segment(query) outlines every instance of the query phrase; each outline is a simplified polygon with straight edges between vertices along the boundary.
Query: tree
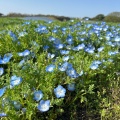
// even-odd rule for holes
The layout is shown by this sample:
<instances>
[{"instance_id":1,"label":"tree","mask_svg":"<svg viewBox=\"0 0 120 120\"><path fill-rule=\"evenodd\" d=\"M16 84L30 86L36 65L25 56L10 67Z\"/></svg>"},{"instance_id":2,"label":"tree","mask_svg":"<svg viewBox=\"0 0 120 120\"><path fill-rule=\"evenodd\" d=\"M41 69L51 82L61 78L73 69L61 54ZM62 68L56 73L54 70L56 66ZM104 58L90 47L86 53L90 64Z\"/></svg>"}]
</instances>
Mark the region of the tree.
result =
<instances>
[{"instance_id":1,"label":"tree","mask_svg":"<svg viewBox=\"0 0 120 120\"><path fill-rule=\"evenodd\" d=\"M120 12L113 12L109 14L107 15L109 16L113 16L120 17Z\"/></svg>"},{"instance_id":2,"label":"tree","mask_svg":"<svg viewBox=\"0 0 120 120\"><path fill-rule=\"evenodd\" d=\"M1 14L0 12L0 17L3 16L2 12Z\"/></svg>"},{"instance_id":3,"label":"tree","mask_svg":"<svg viewBox=\"0 0 120 120\"><path fill-rule=\"evenodd\" d=\"M107 22L120 22L120 12L113 12L109 14L105 17L104 21L105 20Z\"/></svg>"},{"instance_id":4,"label":"tree","mask_svg":"<svg viewBox=\"0 0 120 120\"><path fill-rule=\"evenodd\" d=\"M115 16L111 16L110 15L106 16L104 20L107 22L120 22L120 17Z\"/></svg>"},{"instance_id":5,"label":"tree","mask_svg":"<svg viewBox=\"0 0 120 120\"><path fill-rule=\"evenodd\" d=\"M98 14L98 15L92 18L92 20L96 20L100 21L104 20L105 16L102 14Z\"/></svg>"}]
</instances>

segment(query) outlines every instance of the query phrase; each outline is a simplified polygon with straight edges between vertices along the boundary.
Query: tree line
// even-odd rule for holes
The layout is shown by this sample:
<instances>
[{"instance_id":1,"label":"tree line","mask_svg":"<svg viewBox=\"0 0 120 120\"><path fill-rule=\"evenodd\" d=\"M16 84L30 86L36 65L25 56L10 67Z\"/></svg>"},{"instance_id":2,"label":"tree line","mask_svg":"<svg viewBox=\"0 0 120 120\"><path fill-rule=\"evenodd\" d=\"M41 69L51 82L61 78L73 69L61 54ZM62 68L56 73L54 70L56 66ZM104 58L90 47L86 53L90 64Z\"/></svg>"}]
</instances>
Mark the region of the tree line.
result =
<instances>
[{"instance_id":1,"label":"tree line","mask_svg":"<svg viewBox=\"0 0 120 120\"><path fill-rule=\"evenodd\" d=\"M88 18L89 20L94 21L100 21L113 22L120 22L120 12L113 12L111 13L106 16L103 14L99 14L92 18L86 17L82 18L84 19Z\"/></svg>"},{"instance_id":2,"label":"tree line","mask_svg":"<svg viewBox=\"0 0 120 120\"><path fill-rule=\"evenodd\" d=\"M88 19L92 21L99 21L114 22L120 22L120 12L113 12L111 13L106 16L103 14L99 14L92 18L87 17L81 18L84 19ZM38 15L28 14L14 13L10 13L5 16L7 17L48 17L56 19L61 21L73 19L70 17L62 16L50 15L36 14ZM0 17L4 16L1 12L0 14Z\"/></svg>"}]
</instances>

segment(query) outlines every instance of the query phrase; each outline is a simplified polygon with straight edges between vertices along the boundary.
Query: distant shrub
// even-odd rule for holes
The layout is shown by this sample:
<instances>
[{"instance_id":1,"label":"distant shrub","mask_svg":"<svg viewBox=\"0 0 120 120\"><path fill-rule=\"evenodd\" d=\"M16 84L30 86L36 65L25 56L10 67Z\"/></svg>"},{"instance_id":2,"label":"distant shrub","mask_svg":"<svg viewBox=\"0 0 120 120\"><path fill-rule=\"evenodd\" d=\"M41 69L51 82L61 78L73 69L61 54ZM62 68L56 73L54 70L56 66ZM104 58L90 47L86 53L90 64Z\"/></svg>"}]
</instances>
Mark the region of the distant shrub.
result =
<instances>
[{"instance_id":1,"label":"distant shrub","mask_svg":"<svg viewBox=\"0 0 120 120\"><path fill-rule=\"evenodd\" d=\"M91 20L95 20L100 21L104 20L105 16L102 14L98 14L98 15L92 18Z\"/></svg>"},{"instance_id":2,"label":"distant shrub","mask_svg":"<svg viewBox=\"0 0 120 120\"><path fill-rule=\"evenodd\" d=\"M120 17L115 16L111 16L110 15L106 16L104 20L107 22L120 22Z\"/></svg>"},{"instance_id":3,"label":"distant shrub","mask_svg":"<svg viewBox=\"0 0 120 120\"><path fill-rule=\"evenodd\" d=\"M2 12L1 14L0 12L0 17L3 16Z\"/></svg>"}]
</instances>

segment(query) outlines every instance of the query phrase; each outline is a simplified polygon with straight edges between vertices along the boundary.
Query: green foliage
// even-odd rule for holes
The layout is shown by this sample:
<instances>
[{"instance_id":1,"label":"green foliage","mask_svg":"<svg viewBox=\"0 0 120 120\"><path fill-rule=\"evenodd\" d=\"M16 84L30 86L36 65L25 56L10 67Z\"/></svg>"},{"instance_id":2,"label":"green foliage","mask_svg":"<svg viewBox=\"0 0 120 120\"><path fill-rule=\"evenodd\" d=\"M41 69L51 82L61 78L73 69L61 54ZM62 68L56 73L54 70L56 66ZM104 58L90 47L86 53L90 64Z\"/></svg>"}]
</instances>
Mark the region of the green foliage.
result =
<instances>
[{"instance_id":1,"label":"green foliage","mask_svg":"<svg viewBox=\"0 0 120 120\"><path fill-rule=\"evenodd\" d=\"M107 16L106 16L104 20L107 22L120 22L120 17L109 15Z\"/></svg>"},{"instance_id":2,"label":"green foliage","mask_svg":"<svg viewBox=\"0 0 120 120\"><path fill-rule=\"evenodd\" d=\"M103 21L105 17L103 14L99 14L93 18L90 19L92 20L99 21Z\"/></svg>"},{"instance_id":3,"label":"green foliage","mask_svg":"<svg viewBox=\"0 0 120 120\"><path fill-rule=\"evenodd\" d=\"M0 25L4 24L6 26L1 29L0 38L0 60L7 53L12 53L12 57L8 63L4 64L0 64L0 67L3 67L5 71L0 77L0 88L7 86L5 93L0 97L0 114L3 110L7 115L6 117L1 117L1 119L6 120L12 119L13 120L19 119L22 120L28 119L29 120L62 120L67 118L71 120L78 119L111 119L118 118L119 120L120 112L120 98L119 94L120 76L119 74L120 70L120 56L119 52L113 55L109 55L108 52L113 51L119 51L119 45L116 41L115 47L107 44L106 36L107 32L102 30L100 31L100 35L93 31L91 33L92 27L95 25L89 27L90 23L80 22L79 20L75 20L60 22L56 21L49 23L42 21L26 21L15 19L6 19L0 21ZM64 46L63 45L63 50L69 50L69 58L68 62L72 64L72 66L77 74L73 77L70 76L75 72L73 71L70 73L59 70L59 66L64 63L63 58L67 55L62 55L59 49L55 47L54 40L49 41L51 36L55 38L57 43L61 42ZM50 100L50 109L45 112L41 112L38 108L39 101L34 100L34 91L41 90L43 94L42 100ZM66 90L65 97L57 98L54 93L54 89L59 85L62 85ZM22 77L22 82L10 89L10 80L13 75L17 76ZM96 26L99 27L103 27L110 26L107 30L112 32L114 34L111 28L112 24L97 23ZM90 66L94 61L98 61L103 62L95 69L91 69ZM30 51L30 55L20 57L17 53L22 52L26 49ZM55 64L55 69L51 72L46 72L46 67L51 64ZM37 32L36 29L39 25L45 26L47 31ZM66 40L68 37L68 35L72 35L73 42L70 46ZM75 90L71 91L68 88L68 84L72 84L70 83L75 83ZM76 46L80 45L84 42L85 48L78 50L74 50ZM86 49L90 45L95 48L93 53L89 53ZM115 24L116 29L119 35L120 33L120 26ZM55 58L49 58L47 53L55 54ZM99 53L97 49L103 46L104 50ZM21 66L19 62L25 58L25 61ZM49 46L48 50L43 49L45 45ZM17 103L17 107L12 104L15 100ZM53 30L57 30L57 32L53 32ZM113 38L111 42L115 42ZM12 35L10 37L10 30ZM20 109L16 108L19 107L20 105ZM97 17L100 19L102 17ZM113 60L112 62L109 60ZM81 74L78 76L76 75Z\"/></svg>"}]
</instances>

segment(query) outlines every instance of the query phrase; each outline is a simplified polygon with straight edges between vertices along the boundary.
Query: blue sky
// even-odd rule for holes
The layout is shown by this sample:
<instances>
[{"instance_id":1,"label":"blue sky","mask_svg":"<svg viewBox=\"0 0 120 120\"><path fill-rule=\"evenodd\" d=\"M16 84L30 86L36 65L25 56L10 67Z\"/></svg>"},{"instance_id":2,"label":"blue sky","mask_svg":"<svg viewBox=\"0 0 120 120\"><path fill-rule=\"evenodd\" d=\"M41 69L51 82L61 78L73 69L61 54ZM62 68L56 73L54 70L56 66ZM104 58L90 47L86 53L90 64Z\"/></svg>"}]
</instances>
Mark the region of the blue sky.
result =
<instances>
[{"instance_id":1,"label":"blue sky","mask_svg":"<svg viewBox=\"0 0 120 120\"><path fill-rule=\"evenodd\" d=\"M79 17L81 18L86 16L89 17L93 17L97 15L98 14L102 14L106 15L112 12L116 12L116 11L120 12L120 0L0 0L0 13L7 14L11 12L21 13L36 14L46 14L57 15L61 16L61 15L65 16L74 17Z\"/></svg>"}]
</instances>

